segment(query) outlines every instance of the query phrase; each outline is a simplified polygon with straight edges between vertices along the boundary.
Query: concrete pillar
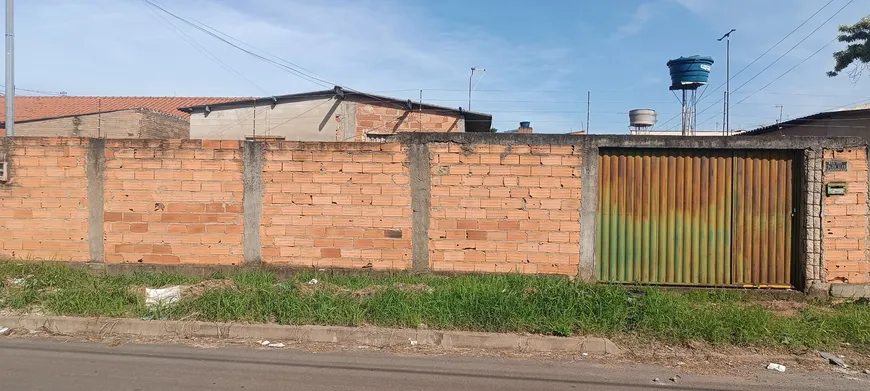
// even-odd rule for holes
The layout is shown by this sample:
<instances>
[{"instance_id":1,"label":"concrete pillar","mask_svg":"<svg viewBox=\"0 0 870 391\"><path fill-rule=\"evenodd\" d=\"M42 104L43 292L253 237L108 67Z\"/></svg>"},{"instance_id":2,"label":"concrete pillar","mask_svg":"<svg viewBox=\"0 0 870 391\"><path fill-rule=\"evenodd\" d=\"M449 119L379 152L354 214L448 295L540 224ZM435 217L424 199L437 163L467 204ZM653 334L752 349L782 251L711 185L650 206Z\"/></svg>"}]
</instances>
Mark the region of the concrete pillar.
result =
<instances>
[{"instance_id":1,"label":"concrete pillar","mask_svg":"<svg viewBox=\"0 0 870 391\"><path fill-rule=\"evenodd\" d=\"M582 181L580 215L580 260L578 274L579 278L585 281L591 282L595 281L597 233L598 193L599 176L598 167L598 160L599 148L592 146L586 146L582 151L581 177Z\"/></svg>"},{"instance_id":2,"label":"concrete pillar","mask_svg":"<svg viewBox=\"0 0 870 391\"><path fill-rule=\"evenodd\" d=\"M429 150L427 143L412 142L407 149L409 163L411 194L412 224L412 264L411 271L415 273L429 272L429 237L431 194L431 174Z\"/></svg>"},{"instance_id":3,"label":"concrete pillar","mask_svg":"<svg viewBox=\"0 0 870 391\"><path fill-rule=\"evenodd\" d=\"M89 138L86 166L86 179L88 210L88 242L90 263L105 263L105 247L104 212L105 205L104 192L106 161L105 150L106 140L101 138Z\"/></svg>"},{"instance_id":4,"label":"concrete pillar","mask_svg":"<svg viewBox=\"0 0 870 391\"><path fill-rule=\"evenodd\" d=\"M264 186L263 175L263 143L255 141L245 141L243 145L243 249L244 261L243 266L257 266L262 264L262 251L260 230L262 214Z\"/></svg>"}]
</instances>

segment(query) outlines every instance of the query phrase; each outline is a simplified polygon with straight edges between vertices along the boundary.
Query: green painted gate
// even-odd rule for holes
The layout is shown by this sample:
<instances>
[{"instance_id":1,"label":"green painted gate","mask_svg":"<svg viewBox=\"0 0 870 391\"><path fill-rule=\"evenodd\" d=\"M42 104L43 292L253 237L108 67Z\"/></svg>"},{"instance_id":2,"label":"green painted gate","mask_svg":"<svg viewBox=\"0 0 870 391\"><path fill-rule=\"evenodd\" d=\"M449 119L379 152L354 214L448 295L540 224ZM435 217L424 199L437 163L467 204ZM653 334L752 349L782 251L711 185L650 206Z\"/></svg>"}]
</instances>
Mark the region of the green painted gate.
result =
<instances>
[{"instance_id":1,"label":"green painted gate","mask_svg":"<svg viewBox=\"0 0 870 391\"><path fill-rule=\"evenodd\" d=\"M597 274L599 280L608 282L714 286L792 287L794 198L796 153L789 151L663 150L659 149L602 149L599 158L599 205L597 227Z\"/></svg>"}]
</instances>

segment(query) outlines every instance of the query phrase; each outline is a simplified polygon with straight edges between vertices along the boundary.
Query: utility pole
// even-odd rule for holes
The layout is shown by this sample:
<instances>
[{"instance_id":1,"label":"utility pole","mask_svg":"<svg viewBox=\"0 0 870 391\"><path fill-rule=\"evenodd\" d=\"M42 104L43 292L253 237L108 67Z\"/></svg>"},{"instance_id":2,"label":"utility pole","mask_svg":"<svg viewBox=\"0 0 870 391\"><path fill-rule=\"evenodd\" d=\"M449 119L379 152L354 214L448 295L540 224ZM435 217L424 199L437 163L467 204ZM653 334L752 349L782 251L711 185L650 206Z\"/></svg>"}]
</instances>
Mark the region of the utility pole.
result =
<instances>
[{"instance_id":1,"label":"utility pole","mask_svg":"<svg viewBox=\"0 0 870 391\"><path fill-rule=\"evenodd\" d=\"M5 64L6 68L5 81L6 113L5 123L6 131L6 136L14 136L15 83L14 78L14 31L13 0L6 0L6 38L5 42L6 54L6 60Z\"/></svg>"},{"instance_id":2,"label":"utility pole","mask_svg":"<svg viewBox=\"0 0 870 391\"><path fill-rule=\"evenodd\" d=\"M726 43L726 88L724 100L724 132L726 135L730 135L730 60L730 50L731 34L737 30L732 28L730 31L717 40L720 41L727 38Z\"/></svg>"},{"instance_id":3,"label":"utility pole","mask_svg":"<svg viewBox=\"0 0 870 391\"><path fill-rule=\"evenodd\" d=\"M590 134L589 122L590 120L590 108L591 94L591 90L587 90L587 101L586 130L586 134Z\"/></svg>"},{"instance_id":4,"label":"utility pole","mask_svg":"<svg viewBox=\"0 0 870 391\"><path fill-rule=\"evenodd\" d=\"M774 107L776 107L780 109L779 118L778 116L777 124L781 123L782 122L783 110L784 105L778 105Z\"/></svg>"}]
</instances>

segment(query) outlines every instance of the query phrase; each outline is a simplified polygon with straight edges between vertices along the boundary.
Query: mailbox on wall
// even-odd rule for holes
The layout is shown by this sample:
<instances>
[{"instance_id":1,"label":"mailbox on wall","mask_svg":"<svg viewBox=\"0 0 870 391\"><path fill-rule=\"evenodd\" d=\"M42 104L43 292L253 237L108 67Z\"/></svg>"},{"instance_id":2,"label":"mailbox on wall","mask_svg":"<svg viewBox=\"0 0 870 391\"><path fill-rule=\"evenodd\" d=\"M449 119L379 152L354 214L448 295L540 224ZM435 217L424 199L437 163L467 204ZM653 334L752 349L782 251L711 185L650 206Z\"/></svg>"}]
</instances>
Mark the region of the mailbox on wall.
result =
<instances>
[{"instance_id":1,"label":"mailbox on wall","mask_svg":"<svg viewBox=\"0 0 870 391\"><path fill-rule=\"evenodd\" d=\"M831 182L826 185L826 195L831 196L846 195L846 187L847 187L846 183L840 182Z\"/></svg>"}]
</instances>

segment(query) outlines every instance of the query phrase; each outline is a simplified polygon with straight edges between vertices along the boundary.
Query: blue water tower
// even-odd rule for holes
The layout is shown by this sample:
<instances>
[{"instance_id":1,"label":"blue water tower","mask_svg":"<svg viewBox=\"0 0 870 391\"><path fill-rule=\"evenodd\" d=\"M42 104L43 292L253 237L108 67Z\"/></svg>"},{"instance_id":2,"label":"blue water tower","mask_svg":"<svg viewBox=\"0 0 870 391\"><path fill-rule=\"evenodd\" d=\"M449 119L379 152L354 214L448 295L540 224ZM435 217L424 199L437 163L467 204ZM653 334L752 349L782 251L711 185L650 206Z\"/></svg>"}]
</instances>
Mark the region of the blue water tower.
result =
<instances>
[{"instance_id":1,"label":"blue water tower","mask_svg":"<svg viewBox=\"0 0 870 391\"><path fill-rule=\"evenodd\" d=\"M703 85L707 84L712 65L714 62L711 57L696 56L682 57L668 61L667 64L670 72L671 82L670 90L694 90Z\"/></svg>"},{"instance_id":2,"label":"blue water tower","mask_svg":"<svg viewBox=\"0 0 870 391\"><path fill-rule=\"evenodd\" d=\"M670 90L682 90L681 108L682 122L682 135L687 136L694 135L696 128L696 119L697 89L701 86L707 85L711 69L714 62L711 57L696 56L682 57L668 61L667 64L670 72L671 82Z\"/></svg>"}]
</instances>

